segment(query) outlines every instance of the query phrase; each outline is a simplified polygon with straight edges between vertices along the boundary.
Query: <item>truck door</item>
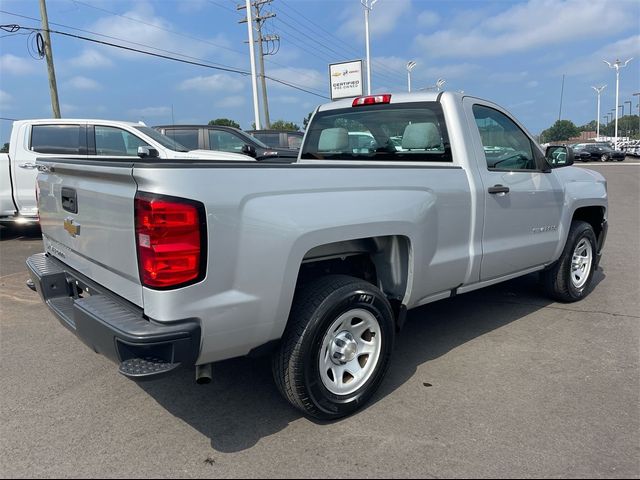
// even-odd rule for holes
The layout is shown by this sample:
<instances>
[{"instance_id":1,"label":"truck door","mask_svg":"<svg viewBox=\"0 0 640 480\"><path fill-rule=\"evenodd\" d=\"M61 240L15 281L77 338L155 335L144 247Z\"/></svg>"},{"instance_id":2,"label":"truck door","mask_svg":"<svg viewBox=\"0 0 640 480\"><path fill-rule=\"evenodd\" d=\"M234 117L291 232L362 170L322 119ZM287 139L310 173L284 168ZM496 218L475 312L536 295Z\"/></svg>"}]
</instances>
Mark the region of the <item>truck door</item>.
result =
<instances>
[{"instance_id":1,"label":"truck door","mask_svg":"<svg viewBox=\"0 0 640 480\"><path fill-rule=\"evenodd\" d=\"M560 183L553 172L548 169L541 151L518 123L497 107L467 96L464 101L477 155L478 169L484 191L485 214L482 241L483 252L480 275L481 281L499 277L549 263L553 258L559 239L560 222L564 196Z\"/></svg>"},{"instance_id":2,"label":"truck door","mask_svg":"<svg viewBox=\"0 0 640 480\"><path fill-rule=\"evenodd\" d=\"M14 197L20 214L27 216L36 216L37 210L35 192L37 175L36 158L59 157L86 159L87 153L86 127L83 122L64 124L23 124L24 131L19 133L19 142L16 146L14 157L12 156Z\"/></svg>"}]
</instances>

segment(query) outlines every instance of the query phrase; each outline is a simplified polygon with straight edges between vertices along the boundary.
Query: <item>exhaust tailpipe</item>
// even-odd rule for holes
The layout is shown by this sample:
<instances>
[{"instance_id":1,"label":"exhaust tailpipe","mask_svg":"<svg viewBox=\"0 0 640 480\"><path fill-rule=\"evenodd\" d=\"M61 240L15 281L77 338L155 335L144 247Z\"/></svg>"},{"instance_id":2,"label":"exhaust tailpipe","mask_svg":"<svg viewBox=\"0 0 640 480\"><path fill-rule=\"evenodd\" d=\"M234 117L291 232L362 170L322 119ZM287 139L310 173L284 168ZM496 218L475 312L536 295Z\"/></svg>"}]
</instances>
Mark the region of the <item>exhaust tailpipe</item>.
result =
<instances>
[{"instance_id":1,"label":"exhaust tailpipe","mask_svg":"<svg viewBox=\"0 0 640 480\"><path fill-rule=\"evenodd\" d=\"M196 366L196 383L202 385L210 383L212 379L212 365L210 362L209 364L199 365Z\"/></svg>"}]
</instances>

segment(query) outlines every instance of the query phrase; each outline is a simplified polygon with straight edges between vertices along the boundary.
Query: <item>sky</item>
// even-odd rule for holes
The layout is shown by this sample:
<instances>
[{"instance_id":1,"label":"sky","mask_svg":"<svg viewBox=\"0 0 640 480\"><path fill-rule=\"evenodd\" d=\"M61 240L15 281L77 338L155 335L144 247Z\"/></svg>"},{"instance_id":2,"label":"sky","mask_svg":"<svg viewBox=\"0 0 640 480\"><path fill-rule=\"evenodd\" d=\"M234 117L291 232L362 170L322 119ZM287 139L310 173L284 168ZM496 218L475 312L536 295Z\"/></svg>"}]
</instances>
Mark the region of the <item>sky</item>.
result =
<instances>
[{"instance_id":1,"label":"sky","mask_svg":"<svg viewBox=\"0 0 640 480\"><path fill-rule=\"evenodd\" d=\"M560 116L581 126L596 118L596 95L591 86L607 85L601 96L601 116L615 108L615 71L602 62L635 57L620 73L620 103L632 101L633 113L638 115L638 98L631 95L640 91L640 0L560 0L488 1L377 0L370 15L372 92L407 91L407 61L417 62L412 74L412 90L430 87L440 78L447 80L444 88L488 99L508 109L535 135L552 125ZM62 116L69 118L98 118L144 122L148 125L205 123L214 118L231 118L248 130L254 118L250 76L214 68L250 71L247 25L239 23L245 13L235 7L241 0L46 0L50 29L207 65L189 65L54 33L51 38ZM264 23L264 33L280 36L278 52L265 58L266 74L294 86L266 80L271 120L283 119L302 125L304 117L318 105L329 101L329 63L365 58L364 14L359 0L274 0L262 10L276 14ZM9 141L12 119L52 117L46 62L38 57L34 36L21 29L14 33L0 31L0 142ZM0 24L40 28L40 16L38 0L0 0ZM560 111L563 74L565 78Z\"/></svg>"}]
</instances>

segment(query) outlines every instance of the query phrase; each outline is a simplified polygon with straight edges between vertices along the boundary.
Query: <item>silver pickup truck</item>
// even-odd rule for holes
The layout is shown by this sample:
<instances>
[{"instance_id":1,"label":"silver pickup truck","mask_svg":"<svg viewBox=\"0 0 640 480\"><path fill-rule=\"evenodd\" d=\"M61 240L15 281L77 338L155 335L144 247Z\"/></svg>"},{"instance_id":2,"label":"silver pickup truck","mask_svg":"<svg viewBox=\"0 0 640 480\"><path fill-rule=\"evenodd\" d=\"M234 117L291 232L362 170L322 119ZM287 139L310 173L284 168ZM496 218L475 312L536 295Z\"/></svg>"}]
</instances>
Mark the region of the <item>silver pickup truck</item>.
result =
<instances>
[{"instance_id":1,"label":"silver pickup truck","mask_svg":"<svg viewBox=\"0 0 640 480\"><path fill-rule=\"evenodd\" d=\"M285 399L310 416L327 419L348 415L366 403L381 383L392 355L394 340L409 309L537 271L548 294L563 303L579 300L589 293L607 233L607 191L605 178L593 171L572 167L572 150L566 147L549 147L545 154L519 122L493 102L449 92L377 95L338 101L318 107L310 123L298 158L291 163L186 161L127 159L92 161L48 157L39 160L38 202L45 252L29 258L30 283L58 318L92 349L116 361L122 374L133 379L153 378L181 366L194 366L197 382L211 380L211 363L238 356L271 353L274 378Z\"/></svg>"}]
</instances>

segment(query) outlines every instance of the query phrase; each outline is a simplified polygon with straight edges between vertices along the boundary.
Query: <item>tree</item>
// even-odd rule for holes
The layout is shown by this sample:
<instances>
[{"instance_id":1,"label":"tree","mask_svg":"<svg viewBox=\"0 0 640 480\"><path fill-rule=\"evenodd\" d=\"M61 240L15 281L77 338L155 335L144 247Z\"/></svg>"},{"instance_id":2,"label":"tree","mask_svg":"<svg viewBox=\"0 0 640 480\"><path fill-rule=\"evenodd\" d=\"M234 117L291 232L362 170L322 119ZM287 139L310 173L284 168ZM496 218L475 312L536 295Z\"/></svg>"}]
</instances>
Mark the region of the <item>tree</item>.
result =
<instances>
[{"instance_id":1,"label":"tree","mask_svg":"<svg viewBox=\"0 0 640 480\"><path fill-rule=\"evenodd\" d=\"M586 124L579 127L579 129L581 132L588 131L596 131L597 129L597 124L596 120L592 120L592 121Z\"/></svg>"},{"instance_id":2,"label":"tree","mask_svg":"<svg viewBox=\"0 0 640 480\"><path fill-rule=\"evenodd\" d=\"M309 113L303 120L303 129L306 130L312 116L314 112L312 111L313 112L309 112Z\"/></svg>"},{"instance_id":3,"label":"tree","mask_svg":"<svg viewBox=\"0 0 640 480\"><path fill-rule=\"evenodd\" d=\"M573 122L566 120L557 120L553 126L545 130L541 134L541 138L546 142L565 141L572 137L576 137L580 135L580 131Z\"/></svg>"},{"instance_id":4,"label":"tree","mask_svg":"<svg viewBox=\"0 0 640 480\"><path fill-rule=\"evenodd\" d=\"M4 143L3 147L0 149L0 153L8 153L9 151L9 143Z\"/></svg>"},{"instance_id":5,"label":"tree","mask_svg":"<svg viewBox=\"0 0 640 480\"><path fill-rule=\"evenodd\" d=\"M208 122L208 125L214 125L227 126L236 128L240 129L240 124L239 124L233 120L225 118L217 118L219 119L212 120Z\"/></svg>"},{"instance_id":6,"label":"tree","mask_svg":"<svg viewBox=\"0 0 640 480\"><path fill-rule=\"evenodd\" d=\"M290 130L297 131L301 128L296 124L292 122L288 122L283 120L278 120L276 121L271 123L271 129L276 130L284 130L282 131Z\"/></svg>"}]
</instances>

